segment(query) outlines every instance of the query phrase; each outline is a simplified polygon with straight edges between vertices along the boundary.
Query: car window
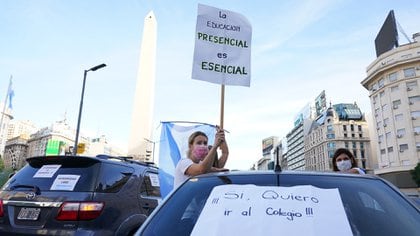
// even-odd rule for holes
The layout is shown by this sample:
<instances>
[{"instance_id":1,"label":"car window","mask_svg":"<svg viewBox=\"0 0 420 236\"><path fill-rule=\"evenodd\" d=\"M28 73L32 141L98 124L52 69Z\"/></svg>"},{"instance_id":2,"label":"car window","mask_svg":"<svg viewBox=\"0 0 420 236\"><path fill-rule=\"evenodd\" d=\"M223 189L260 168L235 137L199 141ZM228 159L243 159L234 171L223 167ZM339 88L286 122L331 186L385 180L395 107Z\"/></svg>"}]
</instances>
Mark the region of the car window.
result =
<instances>
[{"instance_id":1,"label":"car window","mask_svg":"<svg viewBox=\"0 0 420 236\"><path fill-rule=\"evenodd\" d=\"M277 179L276 175L240 175L217 177L207 177L192 179L183 185L172 195L165 201L164 205L151 220L149 225L145 228L144 235L189 235L194 227L197 219L201 212L210 193L214 186L225 184L253 184L261 186L273 186L280 182L280 186L288 186L311 185L316 187L325 189L338 188L346 215L354 235L415 235L418 231L418 225L420 225L419 212L399 194L379 179L369 178L361 178L329 176L290 175L284 174ZM160 225L165 225L164 229Z\"/></svg>"},{"instance_id":2,"label":"car window","mask_svg":"<svg viewBox=\"0 0 420 236\"><path fill-rule=\"evenodd\" d=\"M96 176L100 165L96 162L82 162L78 163L66 162L53 163L61 165L52 177L46 178L34 178L34 176L40 169L45 164L36 163L32 163L27 165L18 172L3 186L3 190L11 190L11 188L22 186L32 186L44 191L55 191L50 189L54 181L58 175L71 175L80 176L76 183L73 190L79 192L93 191L94 187L95 176ZM50 163L44 163L47 164L52 164Z\"/></svg>"},{"instance_id":3,"label":"car window","mask_svg":"<svg viewBox=\"0 0 420 236\"><path fill-rule=\"evenodd\" d=\"M158 177L157 173L146 172L144 176L143 177L143 182L141 186L141 196L146 197L161 197L160 190L160 186Z\"/></svg>"},{"instance_id":4,"label":"car window","mask_svg":"<svg viewBox=\"0 0 420 236\"><path fill-rule=\"evenodd\" d=\"M130 167L117 164L109 163L101 163L101 170L99 175L98 182L96 189L97 192L112 193L118 192L130 178L134 171L134 169Z\"/></svg>"}]
</instances>

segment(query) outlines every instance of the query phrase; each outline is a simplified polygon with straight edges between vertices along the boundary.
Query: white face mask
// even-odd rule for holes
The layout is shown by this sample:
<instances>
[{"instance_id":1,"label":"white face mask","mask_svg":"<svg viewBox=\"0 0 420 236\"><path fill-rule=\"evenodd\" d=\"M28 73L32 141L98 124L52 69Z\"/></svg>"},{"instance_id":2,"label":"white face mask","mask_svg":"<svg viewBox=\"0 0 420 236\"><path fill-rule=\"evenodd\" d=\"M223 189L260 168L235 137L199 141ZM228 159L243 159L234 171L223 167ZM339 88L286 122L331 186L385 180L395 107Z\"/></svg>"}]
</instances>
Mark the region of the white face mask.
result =
<instances>
[{"instance_id":1,"label":"white face mask","mask_svg":"<svg viewBox=\"0 0 420 236\"><path fill-rule=\"evenodd\" d=\"M337 164L337 168L341 171L346 171L350 169L352 165L350 160L342 160L342 161L335 163Z\"/></svg>"}]
</instances>

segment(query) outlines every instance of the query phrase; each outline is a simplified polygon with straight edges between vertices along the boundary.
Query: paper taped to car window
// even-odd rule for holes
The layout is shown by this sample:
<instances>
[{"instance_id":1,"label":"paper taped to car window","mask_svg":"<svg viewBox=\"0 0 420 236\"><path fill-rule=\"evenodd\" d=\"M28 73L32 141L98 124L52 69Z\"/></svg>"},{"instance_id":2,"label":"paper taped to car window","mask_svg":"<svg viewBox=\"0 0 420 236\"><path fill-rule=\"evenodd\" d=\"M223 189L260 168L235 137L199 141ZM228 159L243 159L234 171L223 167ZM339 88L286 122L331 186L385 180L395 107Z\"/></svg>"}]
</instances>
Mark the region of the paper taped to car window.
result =
<instances>
[{"instance_id":1,"label":"paper taped to car window","mask_svg":"<svg viewBox=\"0 0 420 236\"><path fill-rule=\"evenodd\" d=\"M51 178L57 171L61 166L62 165L43 165L34 175L33 177L36 178Z\"/></svg>"},{"instance_id":2,"label":"paper taped to car window","mask_svg":"<svg viewBox=\"0 0 420 236\"><path fill-rule=\"evenodd\" d=\"M289 187L242 185L221 185L214 188L209 196L203 209L196 223L191 235L292 235L353 235L348 221L345 212L338 189L321 189L310 185Z\"/></svg>"},{"instance_id":3,"label":"paper taped to car window","mask_svg":"<svg viewBox=\"0 0 420 236\"><path fill-rule=\"evenodd\" d=\"M55 190L72 191L77 183L80 177L80 175L58 175L54 181L50 189L51 190Z\"/></svg>"}]
</instances>

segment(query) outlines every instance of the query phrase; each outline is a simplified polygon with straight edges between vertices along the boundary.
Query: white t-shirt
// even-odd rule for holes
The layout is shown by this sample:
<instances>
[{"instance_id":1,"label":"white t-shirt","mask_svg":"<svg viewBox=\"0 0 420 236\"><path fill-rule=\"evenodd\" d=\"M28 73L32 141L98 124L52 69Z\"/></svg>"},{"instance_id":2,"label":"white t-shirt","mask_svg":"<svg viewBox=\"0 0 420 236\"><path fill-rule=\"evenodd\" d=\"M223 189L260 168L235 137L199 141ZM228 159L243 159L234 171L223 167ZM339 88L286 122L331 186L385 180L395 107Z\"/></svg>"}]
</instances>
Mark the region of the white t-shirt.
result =
<instances>
[{"instance_id":1,"label":"white t-shirt","mask_svg":"<svg viewBox=\"0 0 420 236\"><path fill-rule=\"evenodd\" d=\"M187 168L193 164L194 164L192 160L189 158L182 158L177 164L175 171L174 178L174 189L178 187L180 185L186 180L191 176L185 174Z\"/></svg>"},{"instance_id":2,"label":"white t-shirt","mask_svg":"<svg viewBox=\"0 0 420 236\"><path fill-rule=\"evenodd\" d=\"M363 171L365 170L360 169L362 168L355 167L351 169L356 169L357 170L359 174L367 174Z\"/></svg>"}]
</instances>

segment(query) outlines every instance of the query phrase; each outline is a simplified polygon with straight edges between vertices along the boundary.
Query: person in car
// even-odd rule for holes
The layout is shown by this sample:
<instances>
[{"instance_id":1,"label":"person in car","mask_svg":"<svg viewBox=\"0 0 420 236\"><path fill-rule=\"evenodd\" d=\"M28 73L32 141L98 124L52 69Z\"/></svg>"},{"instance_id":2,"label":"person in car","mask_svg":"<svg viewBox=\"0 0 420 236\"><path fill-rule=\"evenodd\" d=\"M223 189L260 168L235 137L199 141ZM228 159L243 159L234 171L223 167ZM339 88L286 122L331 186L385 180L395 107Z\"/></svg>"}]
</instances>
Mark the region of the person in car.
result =
<instances>
[{"instance_id":1,"label":"person in car","mask_svg":"<svg viewBox=\"0 0 420 236\"><path fill-rule=\"evenodd\" d=\"M174 179L174 189L191 176L193 176L210 172L224 171L228 170L224 168L229 155L227 143L226 143L224 130L216 126L217 131L215 135L215 139L214 143L210 149L208 147L208 139L207 135L203 132L197 131L191 134L188 140L188 149L186 158L182 158L178 163L175 170ZM217 162L217 166L213 166L214 161L217 157L217 149L220 148L222 155L218 158Z\"/></svg>"},{"instance_id":2,"label":"person in car","mask_svg":"<svg viewBox=\"0 0 420 236\"><path fill-rule=\"evenodd\" d=\"M335 151L332 161L333 165L333 171L338 172L348 173L361 174L365 174L364 170L360 169L362 168L357 167L357 163L352 153L347 149L343 148L340 148Z\"/></svg>"}]
</instances>

